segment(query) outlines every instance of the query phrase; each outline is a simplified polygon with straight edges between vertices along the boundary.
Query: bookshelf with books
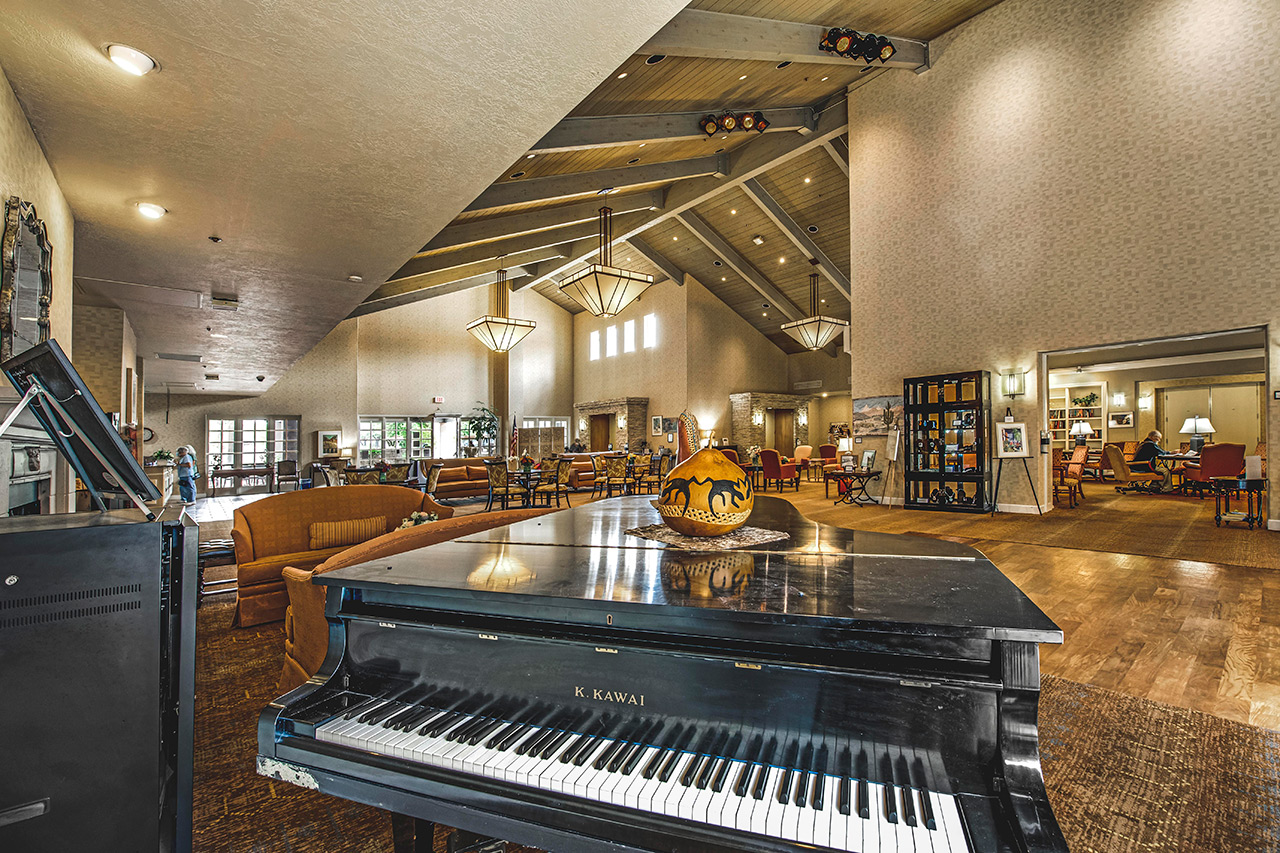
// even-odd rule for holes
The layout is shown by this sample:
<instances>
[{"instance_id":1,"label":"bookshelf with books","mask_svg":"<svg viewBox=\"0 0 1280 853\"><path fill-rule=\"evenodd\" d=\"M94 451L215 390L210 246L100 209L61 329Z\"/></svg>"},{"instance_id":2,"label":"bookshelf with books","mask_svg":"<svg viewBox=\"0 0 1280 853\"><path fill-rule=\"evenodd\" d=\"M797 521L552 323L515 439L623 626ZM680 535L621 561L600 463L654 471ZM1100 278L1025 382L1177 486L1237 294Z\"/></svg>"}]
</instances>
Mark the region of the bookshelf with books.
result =
<instances>
[{"instance_id":1,"label":"bookshelf with books","mask_svg":"<svg viewBox=\"0 0 1280 853\"><path fill-rule=\"evenodd\" d=\"M904 459L905 506L909 508L966 512L989 512L991 508L992 484L989 443L991 421L990 374L985 371L972 371L904 379Z\"/></svg>"},{"instance_id":2,"label":"bookshelf with books","mask_svg":"<svg viewBox=\"0 0 1280 853\"><path fill-rule=\"evenodd\" d=\"M1051 384L1048 393L1048 427L1051 433L1051 446L1069 452L1076 442L1070 431L1074 424L1081 421L1089 423L1094 433L1086 438L1086 444L1093 450L1100 452L1106 442L1108 421L1106 382L1057 385Z\"/></svg>"}]
</instances>

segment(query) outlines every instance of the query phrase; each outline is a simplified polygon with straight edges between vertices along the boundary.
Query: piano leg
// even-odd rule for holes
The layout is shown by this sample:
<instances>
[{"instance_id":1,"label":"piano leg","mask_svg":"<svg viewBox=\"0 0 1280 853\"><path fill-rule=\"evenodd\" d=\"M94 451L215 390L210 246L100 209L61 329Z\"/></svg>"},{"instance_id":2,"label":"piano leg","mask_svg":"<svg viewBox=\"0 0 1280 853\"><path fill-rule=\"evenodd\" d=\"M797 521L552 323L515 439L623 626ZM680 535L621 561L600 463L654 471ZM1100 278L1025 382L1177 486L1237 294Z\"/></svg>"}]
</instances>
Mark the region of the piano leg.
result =
<instances>
[{"instance_id":1,"label":"piano leg","mask_svg":"<svg viewBox=\"0 0 1280 853\"><path fill-rule=\"evenodd\" d=\"M394 853L434 853L435 823L392 812L393 846Z\"/></svg>"}]
</instances>

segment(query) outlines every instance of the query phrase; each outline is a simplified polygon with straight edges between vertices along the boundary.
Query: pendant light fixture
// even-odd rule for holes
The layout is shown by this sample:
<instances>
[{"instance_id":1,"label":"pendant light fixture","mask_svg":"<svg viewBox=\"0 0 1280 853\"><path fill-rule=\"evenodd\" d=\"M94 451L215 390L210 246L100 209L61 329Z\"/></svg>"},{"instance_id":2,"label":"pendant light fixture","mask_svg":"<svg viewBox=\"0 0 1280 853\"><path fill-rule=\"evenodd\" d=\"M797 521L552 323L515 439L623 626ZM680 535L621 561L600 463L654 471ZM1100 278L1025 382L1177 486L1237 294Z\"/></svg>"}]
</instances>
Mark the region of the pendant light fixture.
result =
<instances>
[{"instance_id":1,"label":"pendant light fixture","mask_svg":"<svg viewBox=\"0 0 1280 853\"><path fill-rule=\"evenodd\" d=\"M612 210L606 206L599 209L599 238L600 242L598 262L562 282L559 287L560 291L581 305L594 316L605 318L615 316L654 283L653 276L629 270L613 267L612 262Z\"/></svg>"},{"instance_id":2,"label":"pendant light fixture","mask_svg":"<svg viewBox=\"0 0 1280 853\"><path fill-rule=\"evenodd\" d=\"M493 315L486 315L474 320L466 326L467 330L493 352L508 352L537 326L534 320L508 318L510 289L507 280L507 270L501 267L502 258L500 258L495 282L491 285L493 300Z\"/></svg>"},{"instance_id":3,"label":"pendant light fixture","mask_svg":"<svg viewBox=\"0 0 1280 853\"><path fill-rule=\"evenodd\" d=\"M842 333L844 328L850 325L849 321L819 314L818 273L810 273L810 316L782 325L781 329L809 350L820 350Z\"/></svg>"}]
</instances>

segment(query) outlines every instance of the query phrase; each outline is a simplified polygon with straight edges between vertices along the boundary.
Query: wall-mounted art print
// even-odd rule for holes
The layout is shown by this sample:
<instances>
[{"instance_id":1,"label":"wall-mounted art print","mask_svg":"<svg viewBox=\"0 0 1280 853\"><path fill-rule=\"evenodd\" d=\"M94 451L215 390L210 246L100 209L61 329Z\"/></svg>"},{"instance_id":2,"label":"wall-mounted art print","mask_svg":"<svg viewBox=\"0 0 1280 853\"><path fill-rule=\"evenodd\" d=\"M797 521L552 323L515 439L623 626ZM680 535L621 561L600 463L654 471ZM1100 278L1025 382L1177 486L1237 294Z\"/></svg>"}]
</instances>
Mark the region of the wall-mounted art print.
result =
<instances>
[{"instance_id":1,"label":"wall-mounted art print","mask_svg":"<svg viewBox=\"0 0 1280 853\"><path fill-rule=\"evenodd\" d=\"M1032 456L1025 423L1017 423L1001 422L996 424L996 450L997 458L1024 458Z\"/></svg>"},{"instance_id":2,"label":"wall-mounted art print","mask_svg":"<svg viewBox=\"0 0 1280 853\"><path fill-rule=\"evenodd\" d=\"M663 431L663 418L660 416L651 416L651 435L660 435Z\"/></svg>"},{"instance_id":3,"label":"wall-mounted art print","mask_svg":"<svg viewBox=\"0 0 1280 853\"><path fill-rule=\"evenodd\" d=\"M670 418L662 417L662 432L667 433L676 433L678 426L678 418Z\"/></svg>"},{"instance_id":4,"label":"wall-mounted art print","mask_svg":"<svg viewBox=\"0 0 1280 853\"><path fill-rule=\"evenodd\" d=\"M887 435L891 429L902 424L904 408L904 400L902 396L876 397L858 398L853 400L853 412L851 424L852 436L870 436Z\"/></svg>"},{"instance_id":5,"label":"wall-mounted art print","mask_svg":"<svg viewBox=\"0 0 1280 853\"><path fill-rule=\"evenodd\" d=\"M1111 428L1132 428L1134 424L1132 412L1113 412L1109 414L1108 426Z\"/></svg>"},{"instance_id":6,"label":"wall-mounted art print","mask_svg":"<svg viewBox=\"0 0 1280 853\"><path fill-rule=\"evenodd\" d=\"M320 457L338 457L341 453L342 434L340 430L320 430L316 432L317 440L317 455Z\"/></svg>"}]
</instances>

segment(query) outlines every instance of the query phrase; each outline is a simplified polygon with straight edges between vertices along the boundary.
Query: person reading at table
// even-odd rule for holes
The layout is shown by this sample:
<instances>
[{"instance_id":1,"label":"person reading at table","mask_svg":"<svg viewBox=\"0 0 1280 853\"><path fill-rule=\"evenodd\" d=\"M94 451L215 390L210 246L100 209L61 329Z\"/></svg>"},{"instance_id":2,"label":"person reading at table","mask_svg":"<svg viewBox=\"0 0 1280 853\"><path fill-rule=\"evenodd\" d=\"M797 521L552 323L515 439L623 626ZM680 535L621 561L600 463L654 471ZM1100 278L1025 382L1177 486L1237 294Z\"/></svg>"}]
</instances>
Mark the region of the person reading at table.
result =
<instances>
[{"instance_id":1,"label":"person reading at table","mask_svg":"<svg viewBox=\"0 0 1280 853\"><path fill-rule=\"evenodd\" d=\"M1163 436L1159 430L1151 430L1138 448L1130 465L1131 470L1139 472L1147 472L1161 474L1163 478L1162 484L1158 491L1165 492L1171 491L1173 469L1159 460L1165 451L1159 446Z\"/></svg>"}]
</instances>

